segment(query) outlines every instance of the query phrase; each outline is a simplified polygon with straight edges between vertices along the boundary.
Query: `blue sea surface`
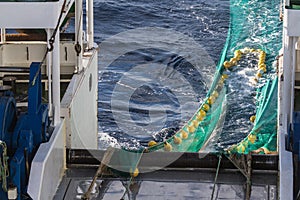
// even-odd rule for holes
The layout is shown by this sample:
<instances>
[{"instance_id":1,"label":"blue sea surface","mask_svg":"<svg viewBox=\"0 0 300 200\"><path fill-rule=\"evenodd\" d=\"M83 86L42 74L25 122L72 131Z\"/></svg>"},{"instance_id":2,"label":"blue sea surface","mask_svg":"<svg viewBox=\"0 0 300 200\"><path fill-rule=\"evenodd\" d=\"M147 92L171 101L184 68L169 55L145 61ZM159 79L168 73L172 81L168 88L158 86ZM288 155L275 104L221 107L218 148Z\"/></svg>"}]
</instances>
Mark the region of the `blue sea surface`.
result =
<instances>
[{"instance_id":1,"label":"blue sea surface","mask_svg":"<svg viewBox=\"0 0 300 200\"><path fill-rule=\"evenodd\" d=\"M205 97L208 90L228 34L230 15L230 2L244 10L241 14L241 25L244 29L236 42L234 47L230 47L229 54L237 48L252 47L260 47L259 43L269 49L269 65L271 65L280 47L281 27L278 17L279 2L266 3L258 0L249 3L249 8L242 7L246 4L243 0L216 0L208 1L200 0L168 1L140 0L118 1L94 0L94 24L95 40L100 46L99 60L98 103L99 148L104 149L109 146L139 148L152 139L162 141L176 132L195 112ZM228 87L228 112L222 133L214 137L208 147L213 149L224 148L239 141L247 135L252 126L248 119L255 111L254 87L249 82L255 72L251 69L254 57L243 63L247 67L231 72L232 78ZM256 12L258 8L264 12Z\"/></svg>"},{"instance_id":2,"label":"blue sea surface","mask_svg":"<svg viewBox=\"0 0 300 200\"><path fill-rule=\"evenodd\" d=\"M99 127L99 148L105 148L109 145L136 147L144 144L152 138L157 140L166 138L173 134L181 125L191 117L199 106L206 94L210 82L204 79L211 79L225 42L229 24L229 1L210 1L189 1L105 1L99 0L94 2L95 32L95 42L100 43L99 70L99 88L98 105ZM203 48L201 52L189 48L194 45ZM212 62L201 68L202 63L206 63L208 59ZM194 60L199 54L203 54L200 59ZM109 61L102 61L113 55ZM106 42L109 45L101 45ZM122 48L122 52L117 51ZM190 44L187 40L191 40Z\"/></svg>"}]
</instances>

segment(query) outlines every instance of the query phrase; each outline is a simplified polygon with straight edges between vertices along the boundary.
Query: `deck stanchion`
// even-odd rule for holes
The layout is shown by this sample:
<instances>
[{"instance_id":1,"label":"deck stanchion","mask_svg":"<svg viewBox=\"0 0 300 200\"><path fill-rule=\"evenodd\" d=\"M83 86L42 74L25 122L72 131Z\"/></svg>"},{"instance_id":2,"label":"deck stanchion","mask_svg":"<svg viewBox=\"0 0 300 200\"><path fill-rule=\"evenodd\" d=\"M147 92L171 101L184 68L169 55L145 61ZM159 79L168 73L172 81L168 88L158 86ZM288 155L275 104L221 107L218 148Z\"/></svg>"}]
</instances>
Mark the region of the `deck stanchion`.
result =
<instances>
[{"instance_id":1,"label":"deck stanchion","mask_svg":"<svg viewBox=\"0 0 300 200\"><path fill-rule=\"evenodd\" d=\"M49 117L51 117L53 116L53 112L52 105L53 107L52 96L52 52L48 52L47 57L47 64L46 64L48 80L48 112ZM52 35L52 31L49 29L47 29L47 41L49 41Z\"/></svg>"},{"instance_id":2,"label":"deck stanchion","mask_svg":"<svg viewBox=\"0 0 300 200\"><path fill-rule=\"evenodd\" d=\"M1 28L1 42L2 44L6 42L6 32L5 28Z\"/></svg>"},{"instance_id":3,"label":"deck stanchion","mask_svg":"<svg viewBox=\"0 0 300 200\"><path fill-rule=\"evenodd\" d=\"M86 19L86 26L87 26L86 30L87 34L87 49L92 49L94 44L94 39L93 28L94 30L93 23L94 19L93 14L93 0L86 0L86 14L87 12Z\"/></svg>"},{"instance_id":4,"label":"deck stanchion","mask_svg":"<svg viewBox=\"0 0 300 200\"><path fill-rule=\"evenodd\" d=\"M53 72L52 76L53 78L52 82L53 90L53 100L54 114L54 118L53 120L54 126L58 125L60 122L60 48L59 46L60 42L59 33L57 30L55 37L55 41L53 45L54 45L52 61L53 65Z\"/></svg>"},{"instance_id":5,"label":"deck stanchion","mask_svg":"<svg viewBox=\"0 0 300 200\"><path fill-rule=\"evenodd\" d=\"M83 21L82 19L83 15L82 0L76 0L75 5L75 50L77 54L76 67L75 72L77 73L81 71L82 69L82 55L83 33L82 35Z\"/></svg>"}]
</instances>

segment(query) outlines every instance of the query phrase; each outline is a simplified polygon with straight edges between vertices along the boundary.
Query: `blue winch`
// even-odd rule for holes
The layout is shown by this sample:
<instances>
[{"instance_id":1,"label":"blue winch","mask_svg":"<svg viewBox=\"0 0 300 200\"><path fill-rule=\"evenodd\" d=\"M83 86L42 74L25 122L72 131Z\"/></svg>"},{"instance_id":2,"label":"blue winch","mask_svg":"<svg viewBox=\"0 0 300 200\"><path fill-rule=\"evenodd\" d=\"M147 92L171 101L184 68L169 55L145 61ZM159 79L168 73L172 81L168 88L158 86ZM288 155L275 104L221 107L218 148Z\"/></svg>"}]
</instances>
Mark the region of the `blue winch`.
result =
<instances>
[{"instance_id":1,"label":"blue winch","mask_svg":"<svg viewBox=\"0 0 300 200\"><path fill-rule=\"evenodd\" d=\"M42 88L40 67L41 63L31 63L30 72L28 94L28 109L26 113L18 112L13 92L9 91L2 91L0 98L0 177L0 200L13 199L30 199L27 194L27 188L31 163L36 152L39 146L42 142L46 142L49 138L49 134L47 132L49 122L48 115L48 109L46 104L42 104Z\"/></svg>"},{"instance_id":2,"label":"blue winch","mask_svg":"<svg viewBox=\"0 0 300 200\"><path fill-rule=\"evenodd\" d=\"M287 150L292 152L298 156L300 159L300 148L299 144L300 142L300 112L294 112L293 114L292 123L291 123L289 128L288 133L286 140L286 148ZM300 160L299 158L298 160Z\"/></svg>"}]
</instances>

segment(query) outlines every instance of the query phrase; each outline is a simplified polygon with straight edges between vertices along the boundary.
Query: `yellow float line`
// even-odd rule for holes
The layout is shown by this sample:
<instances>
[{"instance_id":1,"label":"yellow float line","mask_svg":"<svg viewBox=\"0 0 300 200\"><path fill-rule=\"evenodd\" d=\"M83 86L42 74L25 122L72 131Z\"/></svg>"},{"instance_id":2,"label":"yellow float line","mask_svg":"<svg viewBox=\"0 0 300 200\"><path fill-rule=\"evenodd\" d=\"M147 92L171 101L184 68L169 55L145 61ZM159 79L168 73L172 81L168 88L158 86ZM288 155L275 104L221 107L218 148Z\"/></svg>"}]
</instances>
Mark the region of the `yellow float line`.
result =
<instances>
[{"instance_id":1,"label":"yellow float line","mask_svg":"<svg viewBox=\"0 0 300 200\"><path fill-rule=\"evenodd\" d=\"M245 49L237 50L234 53L234 57L229 60L230 61L225 61L223 64L224 68L227 69L231 68L232 66L236 66L241 58L241 56L246 54L253 53L259 53L258 58L258 70L255 76L254 80L258 83L258 79L262 77L263 74L267 72L266 64L265 63L266 55L265 51L264 51L260 49L256 49L244 48ZM244 153L250 141L253 145L257 138L256 134L252 133L250 133L247 137L248 140L244 140L237 144L238 145L233 145L231 149L234 148L236 148L238 152ZM254 115L250 117L250 120L253 124L255 121L256 116ZM230 149L229 152L231 151Z\"/></svg>"}]
</instances>

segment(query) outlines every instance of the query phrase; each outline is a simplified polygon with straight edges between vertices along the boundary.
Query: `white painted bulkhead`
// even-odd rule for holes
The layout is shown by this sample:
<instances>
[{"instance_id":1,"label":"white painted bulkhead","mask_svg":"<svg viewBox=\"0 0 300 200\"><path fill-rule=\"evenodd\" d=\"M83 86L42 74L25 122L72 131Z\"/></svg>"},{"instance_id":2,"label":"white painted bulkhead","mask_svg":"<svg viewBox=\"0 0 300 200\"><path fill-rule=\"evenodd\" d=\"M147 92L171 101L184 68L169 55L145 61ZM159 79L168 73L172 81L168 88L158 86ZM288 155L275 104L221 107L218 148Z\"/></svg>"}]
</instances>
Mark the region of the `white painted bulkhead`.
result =
<instances>
[{"instance_id":1,"label":"white painted bulkhead","mask_svg":"<svg viewBox=\"0 0 300 200\"><path fill-rule=\"evenodd\" d=\"M1 16L5 16L0 18L0 28L29 28L33 29L46 28L53 28L56 26L59 16L64 0L57 0L59 1L45 2L29 2L31 1L23 2L15 2L13 1L1 2L0 10ZM67 15L69 10L74 2L74 0L67 0L66 5L62 18L63 18Z\"/></svg>"},{"instance_id":2,"label":"white painted bulkhead","mask_svg":"<svg viewBox=\"0 0 300 200\"><path fill-rule=\"evenodd\" d=\"M278 77L279 75L278 102L278 134L279 168L279 199L289 200L293 200L293 162L292 153L286 150L285 136L288 132L288 128L292 120L292 116L294 109L294 100L295 80L297 80L297 74L299 71L300 67L300 54L298 48L299 44L298 42L300 34L300 10L290 9L286 7L284 10L282 50L283 51L279 53L283 56L279 60ZM285 5L289 5L289 0L285 1Z\"/></svg>"},{"instance_id":3,"label":"white painted bulkhead","mask_svg":"<svg viewBox=\"0 0 300 200\"><path fill-rule=\"evenodd\" d=\"M0 45L0 66L8 67L25 67L29 68L32 62L41 62L46 51L47 43L45 42L39 42L37 41L33 42L27 41L29 42L10 42ZM61 74L73 74L75 70L76 60L76 53L74 49L74 41L60 41L60 70ZM47 74L45 64L42 68L42 74ZM0 73L0 77L3 77L4 73Z\"/></svg>"},{"instance_id":4,"label":"white painted bulkhead","mask_svg":"<svg viewBox=\"0 0 300 200\"><path fill-rule=\"evenodd\" d=\"M61 110L62 116L67 119L66 125L67 131L67 148L78 149L96 149L97 147L98 120L97 115L97 95L98 87L97 80L98 82L97 50L91 50L92 53L85 53L83 56L83 70L79 73L74 75L61 102Z\"/></svg>"}]
</instances>

